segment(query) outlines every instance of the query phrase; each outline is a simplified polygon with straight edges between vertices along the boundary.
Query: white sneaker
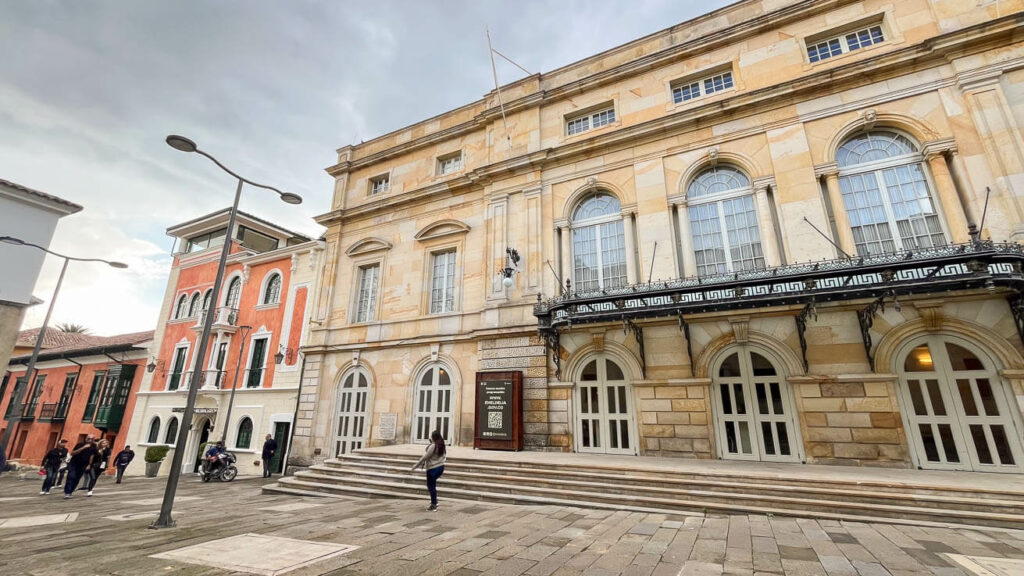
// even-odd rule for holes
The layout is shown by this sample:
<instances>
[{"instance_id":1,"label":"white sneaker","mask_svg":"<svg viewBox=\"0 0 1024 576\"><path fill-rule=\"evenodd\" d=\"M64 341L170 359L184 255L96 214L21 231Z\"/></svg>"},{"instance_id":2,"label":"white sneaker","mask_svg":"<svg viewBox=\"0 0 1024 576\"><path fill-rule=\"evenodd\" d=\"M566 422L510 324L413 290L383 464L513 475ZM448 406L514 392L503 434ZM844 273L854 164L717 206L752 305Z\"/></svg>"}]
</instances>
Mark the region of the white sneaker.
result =
<instances>
[{"instance_id":1,"label":"white sneaker","mask_svg":"<svg viewBox=\"0 0 1024 576\"><path fill-rule=\"evenodd\" d=\"M91 489L89 492L88 490L87 496L91 497L93 495L93 491Z\"/></svg>"},{"instance_id":2,"label":"white sneaker","mask_svg":"<svg viewBox=\"0 0 1024 576\"><path fill-rule=\"evenodd\" d=\"M70 494L65 494L63 498L66 499L71 499L72 497L72 495Z\"/></svg>"},{"instance_id":3,"label":"white sneaker","mask_svg":"<svg viewBox=\"0 0 1024 576\"><path fill-rule=\"evenodd\" d=\"M48 493L46 492L48 491L42 490L40 491L40 495L44 495Z\"/></svg>"}]
</instances>

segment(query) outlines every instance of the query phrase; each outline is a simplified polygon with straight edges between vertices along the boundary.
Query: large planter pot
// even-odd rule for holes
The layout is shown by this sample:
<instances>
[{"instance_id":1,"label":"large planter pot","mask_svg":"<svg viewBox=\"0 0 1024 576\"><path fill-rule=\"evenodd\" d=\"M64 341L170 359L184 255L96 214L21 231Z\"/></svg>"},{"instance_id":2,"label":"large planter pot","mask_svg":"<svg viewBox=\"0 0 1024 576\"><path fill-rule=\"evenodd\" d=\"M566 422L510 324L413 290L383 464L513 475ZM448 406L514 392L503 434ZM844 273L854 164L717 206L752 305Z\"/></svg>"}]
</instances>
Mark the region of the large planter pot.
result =
<instances>
[{"instance_id":1,"label":"large planter pot","mask_svg":"<svg viewBox=\"0 0 1024 576\"><path fill-rule=\"evenodd\" d=\"M152 478L157 476L162 463L162 461L155 462L145 462L145 473L146 477Z\"/></svg>"}]
</instances>

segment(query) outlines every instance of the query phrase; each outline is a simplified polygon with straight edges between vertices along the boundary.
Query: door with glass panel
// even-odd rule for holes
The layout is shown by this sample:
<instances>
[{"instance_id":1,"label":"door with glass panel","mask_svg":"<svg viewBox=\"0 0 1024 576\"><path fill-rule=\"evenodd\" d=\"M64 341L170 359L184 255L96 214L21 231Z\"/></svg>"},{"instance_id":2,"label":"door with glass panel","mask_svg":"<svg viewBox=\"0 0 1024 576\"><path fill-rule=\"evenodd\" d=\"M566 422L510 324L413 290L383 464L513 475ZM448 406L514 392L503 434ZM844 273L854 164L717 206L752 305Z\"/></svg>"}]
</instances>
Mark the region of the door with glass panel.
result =
<instances>
[{"instance_id":1,"label":"door with glass panel","mask_svg":"<svg viewBox=\"0 0 1024 576\"><path fill-rule=\"evenodd\" d=\"M799 437L794 424L794 412L787 384L781 372L767 356L756 350L744 346L730 352L717 367L713 381L716 409L716 430L720 454L725 459L795 462L800 461Z\"/></svg>"},{"instance_id":2,"label":"door with glass panel","mask_svg":"<svg viewBox=\"0 0 1024 576\"><path fill-rule=\"evenodd\" d=\"M336 426L335 451L335 456L339 456L364 447L366 436L368 415L367 411L369 391L368 378L366 372L361 368L351 372L343 379L338 392L338 406Z\"/></svg>"},{"instance_id":3,"label":"door with glass panel","mask_svg":"<svg viewBox=\"0 0 1024 576\"><path fill-rule=\"evenodd\" d=\"M436 364L423 371L417 383L414 399L416 411L414 417L413 443L427 443L430 439L431 431L438 430L446 441L450 442L453 416L452 395L452 382L449 374L443 366Z\"/></svg>"},{"instance_id":4,"label":"door with glass panel","mask_svg":"<svg viewBox=\"0 0 1024 576\"><path fill-rule=\"evenodd\" d=\"M911 348L904 359L900 376L900 403L918 465L922 468L1008 472L1021 472L1022 452L1019 432L1010 411L1016 409L991 360L971 345L958 339L935 335L923 339Z\"/></svg>"},{"instance_id":5,"label":"door with glass panel","mask_svg":"<svg viewBox=\"0 0 1024 576\"><path fill-rule=\"evenodd\" d=\"M585 364L578 380L575 394L576 416L575 434L577 451L583 452L632 455L637 454L635 425L633 414L630 386L620 366L608 358L598 356Z\"/></svg>"}]
</instances>

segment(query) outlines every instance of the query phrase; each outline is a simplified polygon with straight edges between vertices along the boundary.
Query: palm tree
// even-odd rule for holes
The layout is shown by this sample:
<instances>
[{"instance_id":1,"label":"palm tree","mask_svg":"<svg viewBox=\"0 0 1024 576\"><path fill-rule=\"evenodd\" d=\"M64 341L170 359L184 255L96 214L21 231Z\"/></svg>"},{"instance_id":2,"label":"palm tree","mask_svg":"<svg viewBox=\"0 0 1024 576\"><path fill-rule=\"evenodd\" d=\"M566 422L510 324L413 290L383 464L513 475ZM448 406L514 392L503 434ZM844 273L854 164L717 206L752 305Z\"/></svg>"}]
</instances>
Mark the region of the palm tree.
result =
<instances>
[{"instance_id":1,"label":"palm tree","mask_svg":"<svg viewBox=\"0 0 1024 576\"><path fill-rule=\"evenodd\" d=\"M57 329L64 333L73 333L80 334L84 335L89 333L89 329L85 326L73 323L66 322L64 323L57 323L56 326Z\"/></svg>"}]
</instances>

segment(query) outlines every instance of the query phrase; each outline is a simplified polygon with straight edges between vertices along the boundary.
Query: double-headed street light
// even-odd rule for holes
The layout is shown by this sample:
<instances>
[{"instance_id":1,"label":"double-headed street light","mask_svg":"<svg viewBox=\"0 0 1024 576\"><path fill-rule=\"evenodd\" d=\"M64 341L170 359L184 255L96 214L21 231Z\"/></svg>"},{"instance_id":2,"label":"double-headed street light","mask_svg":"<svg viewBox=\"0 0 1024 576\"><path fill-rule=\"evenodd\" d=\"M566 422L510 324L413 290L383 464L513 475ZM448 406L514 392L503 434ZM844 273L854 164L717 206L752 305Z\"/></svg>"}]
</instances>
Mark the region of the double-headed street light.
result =
<instances>
[{"instance_id":1,"label":"double-headed street light","mask_svg":"<svg viewBox=\"0 0 1024 576\"><path fill-rule=\"evenodd\" d=\"M198 148L194 141L179 135L170 135L165 139L168 145L182 152L197 153L209 159L223 170L238 180L234 201L230 211L225 242L222 248L213 289L214 297L218 300L232 241L232 237L243 183L276 192L284 202L291 204L300 204L302 200L301 196L279 190L273 187L248 180L229 169L212 156ZM155 528L169 528L175 525L171 515L176 489L179 481L189 431L191 427L195 404L203 370L194 370L188 391L187 400L179 430L159 517L150 527ZM216 314L216 300L207 309L197 355L197 366L204 366L209 337Z\"/></svg>"},{"instance_id":2,"label":"double-headed street light","mask_svg":"<svg viewBox=\"0 0 1024 576\"><path fill-rule=\"evenodd\" d=\"M68 266L69 261L86 262L100 262L105 263L112 267L122 269L129 268L125 263L96 258L76 258L54 252L42 246L9 236L0 236L0 242L9 244L34 248L63 259L61 271L42 326L39 330L33 350L23 379L17 379L10 403L11 407L10 411L12 422L8 425L0 442L0 449L6 450L10 448L10 439L16 426L12 419L19 418L16 422L20 423L22 399L26 387L34 381L33 371L44 340L48 324Z\"/></svg>"}]
</instances>

